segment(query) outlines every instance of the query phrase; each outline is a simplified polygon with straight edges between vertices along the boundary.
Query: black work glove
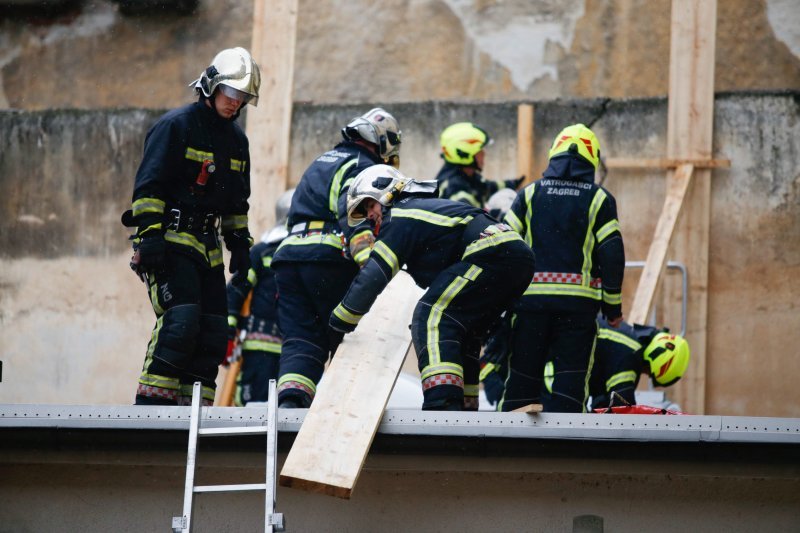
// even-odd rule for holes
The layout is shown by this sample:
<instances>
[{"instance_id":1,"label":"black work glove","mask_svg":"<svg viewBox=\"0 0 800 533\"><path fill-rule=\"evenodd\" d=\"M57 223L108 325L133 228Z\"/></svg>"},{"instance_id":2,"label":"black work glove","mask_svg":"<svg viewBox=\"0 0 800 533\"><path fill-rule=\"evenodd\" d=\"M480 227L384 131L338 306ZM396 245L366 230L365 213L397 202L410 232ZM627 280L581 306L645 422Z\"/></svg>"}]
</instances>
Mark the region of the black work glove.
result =
<instances>
[{"instance_id":1,"label":"black work glove","mask_svg":"<svg viewBox=\"0 0 800 533\"><path fill-rule=\"evenodd\" d=\"M155 233L154 234L141 237L137 250L139 254L139 270L145 272L151 272L160 268L164 265L166 253L166 242L162 233Z\"/></svg>"},{"instance_id":2,"label":"black work glove","mask_svg":"<svg viewBox=\"0 0 800 533\"><path fill-rule=\"evenodd\" d=\"M497 370L494 370L487 375L482 382L484 386L484 392L488 401L492 405L496 405L502 397L504 388L503 380Z\"/></svg>"},{"instance_id":3,"label":"black work glove","mask_svg":"<svg viewBox=\"0 0 800 533\"><path fill-rule=\"evenodd\" d=\"M331 358L333 357L338 347L342 341L345 333L341 331L336 330L328 326L328 344Z\"/></svg>"},{"instance_id":4,"label":"black work glove","mask_svg":"<svg viewBox=\"0 0 800 533\"><path fill-rule=\"evenodd\" d=\"M231 250L231 255L229 267L229 273L243 273L245 276L250 267L249 249L242 247L236 247Z\"/></svg>"}]
</instances>

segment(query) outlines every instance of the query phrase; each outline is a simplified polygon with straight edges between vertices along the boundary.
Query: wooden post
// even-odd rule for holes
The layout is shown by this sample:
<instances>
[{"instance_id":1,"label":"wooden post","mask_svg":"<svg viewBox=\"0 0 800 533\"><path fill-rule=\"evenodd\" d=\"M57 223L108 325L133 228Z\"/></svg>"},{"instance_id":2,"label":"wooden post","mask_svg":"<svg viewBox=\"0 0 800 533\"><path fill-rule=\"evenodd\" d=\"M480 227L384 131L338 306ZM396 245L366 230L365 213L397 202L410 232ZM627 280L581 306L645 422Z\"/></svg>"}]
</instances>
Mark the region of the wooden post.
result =
<instances>
[{"instance_id":1,"label":"wooden post","mask_svg":"<svg viewBox=\"0 0 800 533\"><path fill-rule=\"evenodd\" d=\"M713 134L715 48L717 0L673 0L672 17L671 58L667 157L711 159ZM707 346L707 317L709 234L711 201L710 181L711 169L697 169L687 192L687 202L677 227L673 245L677 259L686 265L689 274L687 336L691 349L692 359L686 375L676 387L677 397L684 411L705 415L705 397Z\"/></svg>"},{"instance_id":2,"label":"wooden post","mask_svg":"<svg viewBox=\"0 0 800 533\"><path fill-rule=\"evenodd\" d=\"M533 171L534 159L533 154L534 146L533 142L534 124L534 112L533 105L529 104L520 104L518 107L517 142L517 176L525 176L523 186L533 181Z\"/></svg>"},{"instance_id":3,"label":"wooden post","mask_svg":"<svg viewBox=\"0 0 800 533\"><path fill-rule=\"evenodd\" d=\"M692 170L692 165L683 165L676 171L669 171L667 178L667 199L657 227L653 246L659 253L651 249L629 317L631 321L644 320L652 302L663 265L660 250L664 243L673 239L675 258L687 266L689 281L687 321L687 339L691 347L692 361L685 377L676 387L678 401L684 410L696 414L705 414L708 254L710 198L710 168ZM667 159L711 160L713 125L713 101L716 19L716 0L673 0L671 22L671 48L668 117ZM660 234L663 228L670 225L668 220L676 211L673 194L685 187L684 195L686 206L675 230L675 238L671 239L672 231ZM687 179L693 175L692 183Z\"/></svg>"},{"instance_id":4,"label":"wooden post","mask_svg":"<svg viewBox=\"0 0 800 533\"><path fill-rule=\"evenodd\" d=\"M249 222L251 232L256 236L275 223L274 210L278 196L287 189L289 184L288 167L293 88L293 76L297 15L297 0L283 0L279 2L268 2L264 0L254 0L253 28L251 52L260 68L262 76L258 107L248 106L246 129L250 144L251 170L251 188Z\"/></svg>"}]
</instances>

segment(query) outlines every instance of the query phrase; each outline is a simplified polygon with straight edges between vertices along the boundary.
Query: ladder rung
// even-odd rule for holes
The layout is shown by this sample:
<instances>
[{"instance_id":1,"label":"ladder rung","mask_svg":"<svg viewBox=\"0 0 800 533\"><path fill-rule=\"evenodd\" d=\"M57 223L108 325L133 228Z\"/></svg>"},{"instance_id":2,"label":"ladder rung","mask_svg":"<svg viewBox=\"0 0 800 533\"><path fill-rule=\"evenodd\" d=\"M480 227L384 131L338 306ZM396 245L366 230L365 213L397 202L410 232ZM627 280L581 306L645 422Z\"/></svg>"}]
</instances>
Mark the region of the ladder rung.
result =
<instances>
[{"instance_id":1,"label":"ladder rung","mask_svg":"<svg viewBox=\"0 0 800 533\"><path fill-rule=\"evenodd\" d=\"M193 490L195 493L208 492L228 492L245 491L266 490L266 485L264 482L259 484L245 484L221 485L195 486Z\"/></svg>"},{"instance_id":2,"label":"ladder rung","mask_svg":"<svg viewBox=\"0 0 800 533\"><path fill-rule=\"evenodd\" d=\"M264 434L268 431L267 426L247 426L243 427L235 427L205 428L200 428L198 431L198 435L203 436L227 436L243 434Z\"/></svg>"}]
</instances>

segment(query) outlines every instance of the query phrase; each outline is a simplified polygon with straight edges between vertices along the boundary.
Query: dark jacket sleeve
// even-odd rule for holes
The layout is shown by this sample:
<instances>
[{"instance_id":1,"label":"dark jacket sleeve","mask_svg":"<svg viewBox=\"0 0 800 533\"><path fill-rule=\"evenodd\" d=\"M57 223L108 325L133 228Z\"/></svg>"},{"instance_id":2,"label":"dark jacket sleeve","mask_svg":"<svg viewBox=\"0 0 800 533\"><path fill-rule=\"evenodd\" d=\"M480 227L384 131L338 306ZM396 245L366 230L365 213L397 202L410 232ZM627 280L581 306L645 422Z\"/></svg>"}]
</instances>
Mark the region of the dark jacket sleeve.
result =
<instances>
[{"instance_id":1,"label":"dark jacket sleeve","mask_svg":"<svg viewBox=\"0 0 800 533\"><path fill-rule=\"evenodd\" d=\"M235 124L234 129L237 135L237 139L243 148L244 159L239 163L242 167L243 188L241 197L237 199L230 213L223 213L221 220L221 228L226 247L230 250L237 248L250 248L253 244L253 240L249 231L248 222L250 187L250 168L249 143L245 133Z\"/></svg>"},{"instance_id":2,"label":"dark jacket sleeve","mask_svg":"<svg viewBox=\"0 0 800 533\"><path fill-rule=\"evenodd\" d=\"M602 282L602 298L601 309L604 316L610 320L621 316L622 312L621 294L625 263L624 245L619 225L615 199L609 192L600 208L595 224L594 230L596 241L596 256Z\"/></svg>"}]
</instances>

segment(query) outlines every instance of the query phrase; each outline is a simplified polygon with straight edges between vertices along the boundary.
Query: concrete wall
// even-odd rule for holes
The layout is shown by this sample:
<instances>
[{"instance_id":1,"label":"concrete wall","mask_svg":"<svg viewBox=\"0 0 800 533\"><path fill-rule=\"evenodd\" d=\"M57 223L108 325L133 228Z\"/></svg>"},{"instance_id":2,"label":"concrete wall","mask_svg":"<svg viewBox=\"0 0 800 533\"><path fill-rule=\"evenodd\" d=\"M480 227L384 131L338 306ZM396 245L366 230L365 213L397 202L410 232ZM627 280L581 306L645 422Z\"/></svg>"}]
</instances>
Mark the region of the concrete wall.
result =
<instances>
[{"instance_id":1,"label":"concrete wall","mask_svg":"<svg viewBox=\"0 0 800 533\"><path fill-rule=\"evenodd\" d=\"M128 203L145 130L158 113L134 110L105 112L0 112L0 137L5 141L0 157L0 341L0 359L4 364L0 402L47 403L131 403L153 319L142 283L128 270L126 232L117 219ZM794 364L795 354L785 334L800 326L795 295L800 294L800 175L798 147L800 110L798 93L719 95L715 104L714 154L731 160L732 168L713 171L709 281L707 414L766 416L800 416L799 368ZM548 144L562 126L580 120L593 125L606 155L618 157L663 157L667 107L665 99L630 100L585 100L536 103L536 165L541 168ZM433 177L439 165L436 142L440 129L454 120L476 120L497 138L487 157L486 176L497 178L513 176L516 164L516 104L427 103L390 105L389 110L399 118L404 134L402 168L411 176ZM611 171L605 185L617 198L628 260L644 260L663 200L663 172ZM341 124L370 105L359 106L297 105L293 118L290 174L295 181L310 160L337 139ZM679 328L674 297L662 299L659 321ZM636 274L626 276L625 309L630 307ZM680 384L669 391L680 402ZM265 228L251 228L256 235Z\"/></svg>"},{"instance_id":2,"label":"concrete wall","mask_svg":"<svg viewBox=\"0 0 800 533\"><path fill-rule=\"evenodd\" d=\"M671 0L389 0L299 0L294 83L294 101L323 103L400 102L434 100L492 100L608 97L617 98L666 96L668 89ZM188 97L187 84L198 76L218 50L233 46L250 47L253 3L236 0L200 0L198 10L188 17L163 8L177 2L147 2L156 6L135 16L121 13L113 0L62 0L69 8L49 17L39 4L27 13L0 8L0 107L25 109L123 107L163 108L176 106ZM800 11L795 0L726 0L718 2L715 86L717 91L800 88ZM270 78L270 65L267 59L262 65L266 82Z\"/></svg>"}]
</instances>

